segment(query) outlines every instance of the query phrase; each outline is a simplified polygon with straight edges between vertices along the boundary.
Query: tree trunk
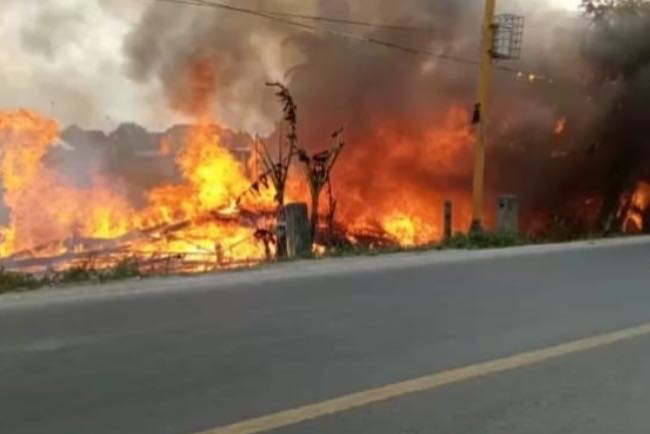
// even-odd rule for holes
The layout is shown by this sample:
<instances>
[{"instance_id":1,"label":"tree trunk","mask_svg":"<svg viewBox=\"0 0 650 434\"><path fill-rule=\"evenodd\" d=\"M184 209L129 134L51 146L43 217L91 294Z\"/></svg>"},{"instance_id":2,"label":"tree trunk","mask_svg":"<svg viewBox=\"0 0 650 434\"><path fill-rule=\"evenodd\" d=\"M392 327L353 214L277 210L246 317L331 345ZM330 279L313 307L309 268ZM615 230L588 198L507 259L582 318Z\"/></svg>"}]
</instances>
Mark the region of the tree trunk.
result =
<instances>
[{"instance_id":1,"label":"tree trunk","mask_svg":"<svg viewBox=\"0 0 650 434\"><path fill-rule=\"evenodd\" d=\"M311 229L311 236L313 241L316 242L318 220L319 218L318 212L320 191L315 189L312 193L311 210L311 223L310 221Z\"/></svg>"}]
</instances>

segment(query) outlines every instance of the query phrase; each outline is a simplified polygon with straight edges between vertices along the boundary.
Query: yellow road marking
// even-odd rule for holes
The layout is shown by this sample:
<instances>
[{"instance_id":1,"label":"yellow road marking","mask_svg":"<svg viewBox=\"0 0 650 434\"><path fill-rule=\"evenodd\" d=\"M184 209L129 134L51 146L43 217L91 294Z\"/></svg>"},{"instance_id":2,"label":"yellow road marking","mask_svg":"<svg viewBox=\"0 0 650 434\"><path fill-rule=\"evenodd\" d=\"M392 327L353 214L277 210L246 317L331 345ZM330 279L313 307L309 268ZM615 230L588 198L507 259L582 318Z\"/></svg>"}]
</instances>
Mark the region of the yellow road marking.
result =
<instances>
[{"instance_id":1,"label":"yellow road marking","mask_svg":"<svg viewBox=\"0 0 650 434\"><path fill-rule=\"evenodd\" d=\"M275 413L204 431L196 434L252 434L264 432L364 406L414 393L435 389L447 385L529 366L565 356L605 346L650 334L650 323L643 325L597 336L587 338L543 349L450 370L347 395L313 404Z\"/></svg>"}]
</instances>

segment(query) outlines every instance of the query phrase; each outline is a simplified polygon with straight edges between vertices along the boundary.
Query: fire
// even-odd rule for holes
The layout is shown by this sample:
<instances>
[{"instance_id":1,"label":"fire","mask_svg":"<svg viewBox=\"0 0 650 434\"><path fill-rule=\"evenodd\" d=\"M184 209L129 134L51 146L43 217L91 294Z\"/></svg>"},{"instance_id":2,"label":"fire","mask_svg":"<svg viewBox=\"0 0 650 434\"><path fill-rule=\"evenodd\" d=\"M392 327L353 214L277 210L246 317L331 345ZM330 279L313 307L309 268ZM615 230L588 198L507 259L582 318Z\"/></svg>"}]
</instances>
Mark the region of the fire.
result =
<instances>
[{"instance_id":1,"label":"fire","mask_svg":"<svg viewBox=\"0 0 650 434\"><path fill-rule=\"evenodd\" d=\"M148 193L149 205L136 214L136 228L164 227L163 231L155 231L149 238L139 239L133 245L133 249L150 254L180 254L186 259L206 262L206 257L219 265L240 262L255 262L263 259L267 256L266 246L255 238L258 222L243 223L239 218L242 211L272 211L274 194L270 188L261 188L253 194L246 194L252 182L249 172L255 173L255 169L245 167L221 142L220 128L211 114L212 99L216 86L216 67L209 60L198 60L191 65L187 76L189 95L183 95L174 103L181 109L194 117L195 122L185 138L182 148L174 158L183 178L183 183L158 187ZM160 146L163 155L171 155L172 149L170 138L163 138ZM249 164L256 164L255 159L251 157Z\"/></svg>"},{"instance_id":2,"label":"fire","mask_svg":"<svg viewBox=\"0 0 650 434\"><path fill-rule=\"evenodd\" d=\"M176 160L184 179L182 184L162 186L149 192L147 206L140 210L133 209L124 196L105 179L98 175L90 188L79 188L43 164L43 158L58 139L58 124L38 114L26 111L0 112L0 172L5 190L4 200L11 212L9 225L0 229L0 254L5 257L26 250L35 251L38 257L83 251L84 240L130 238L123 246L129 254L165 255L172 254L204 259L208 257L217 262L262 260L266 254L264 245L255 240L255 223L243 224L236 218L240 210L238 199L251 183L242 164L222 145L216 126L206 118L192 127ZM241 206L256 210L271 209L273 195L263 190L261 195L242 197Z\"/></svg>"},{"instance_id":3,"label":"fire","mask_svg":"<svg viewBox=\"0 0 650 434\"><path fill-rule=\"evenodd\" d=\"M427 224L420 218L416 216L410 216L396 212L396 214L387 216L382 219L382 226L386 233L398 242L402 247L412 247L418 245L425 244L434 240L439 236L439 229Z\"/></svg>"},{"instance_id":4,"label":"fire","mask_svg":"<svg viewBox=\"0 0 650 434\"><path fill-rule=\"evenodd\" d=\"M232 206L235 197L247 189L251 181L245 177L242 168L229 151L222 146L218 134L214 132L209 124L202 122L192 129L187 140L186 146L177 159L177 163L185 177L192 185L198 204L197 211L204 211L227 208Z\"/></svg>"},{"instance_id":5,"label":"fire","mask_svg":"<svg viewBox=\"0 0 650 434\"><path fill-rule=\"evenodd\" d=\"M218 262L229 261L256 261L265 258L265 246L255 240L255 226L243 226L237 219L241 207L251 210L269 210L273 208L272 193L240 196L249 189L252 181L246 174L246 169L221 143L218 127L208 118L203 118L191 128L185 140L183 149L176 157L176 162L184 178L184 184L163 186L148 193L150 205L137 216L142 227L173 224L179 222L187 222L186 227L176 231L173 236L162 236L138 246L139 250L150 253L161 252L170 252L199 257L214 256Z\"/></svg>"},{"instance_id":6,"label":"fire","mask_svg":"<svg viewBox=\"0 0 650 434\"><path fill-rule=\"evenodd\" d=\"M58 137L58 126L54 121L48 120L33 112L23 110L0 113L0 138L3 144L0 166L0 172L5 190L12 193L24 189L39 173L42 169L41 162L48 149Z\"/></svg>"},{"instance_id":7,"label":"fire","mask_svg":"<svg viewBox=\"0 0 650 434\"><path fill-rule=\"evenodd\" d=\"M22 110L18 111L0 112L0 174L4 188L4 201L11 211L9 226L2 229L3 237L0 252L6 256L18 251L38 247L73 236L92 238L114 237L129 229L128 216L131 210L128 203L98 178L91 189L86 190L75 187L43 164L43 158L58 139L58 127L56 123L33 112ZM58 247L49 252L46 248L44 253L57 253Z\"/></svg>"},{"instance_id":8,"label":"fire","mask_svg":"<svg viewBox=\"0 0 650 434\"><path fill-rule=\"evenodd\" d=\"M275 191L264 182L256 182L260 163L253 157L242 163L222 142L221 129L208 113L208 101L195 95L187 105L200 112L179 147L166 136L160 143L161 152L174 160L182 177L180 182L161 185L146 192L146 204L135 209L116 183L97 172L90 186L81 187L45 164L44 159L59 138L59 128L56 122L30 111L0 112L0 174L4 188L4 201L10 210L10 219L6 227L0 227L0 253L1 257L42 258L71 258L64 266L84 256L102 254L97 266L110 266L122 258L136 258L156 269L173 261L182 261L184 271L198 271L259 262L275 252L266 235L275 223ZM465 182L450 185L449 180L468 176L474 135L467 123L467 111L455 107L441 118L439 123L418 136L406 136L391 122L378 123L371 143L358 142L350 144L350 153L334 171L334 190L338 190L336 224L345 230L344 238L356 244L371 240L370 245L396 244L409 247L439 240L442 230L442 204L446 199L454 200L456 227L469 224L469 204ZM306 186L301 176L291 176L287 187L286 200L306 200ZM374 169L375 178L359 178L359 167ZM207 79L204 65L191 78L202 83ZM204 93L209 83L192 86L193 91ZM315 244L315 254L324 255L324 245ZM323 207L329 202L321 197Z\"/></svg>"},{"instance_id":9,"label":"fire","mask_svg":"<svg viewBox=\"0 0 650 434\"><path fill-rule=\"evenodd\" d=\"M624 216L623 229L629 232L638 232L649 229L646 225L646 219L644 216L650 207L650 183L644 182L639 182L629 200L629 203L626 207L622 208L622 212L625 212Z\"/></svg>"},{"instance_id":10,"label":"fire","mask_svg":"<svg viewBox=\"0 0 650 434\"><path fill-rule=\"evenodd\" d=\"M566 117L562 117L556 121L554 128L554 131L555 135L561 135L565 132L567 124L567 119Z\"/></svg>"},{"instance_id":11,"label":"fire","mask_svg":"<svg viewBox=\"0 0 650 434\"><path fill-rule=\"evenodd\" d=\"M172 148L171 141L168 137L164 137L161 141L159 146L160 148L160 153L164 156L170 156L172 153Z\"/></svg>"},{"instance_id":12,"label":"fire","mask_svg":"<svg viewBox=\"0 0 650 434\"><path fill-rule=\"evenodd\" d=\"M268 188L258 188L255 194L246 194L252 182L245 167L221 142L220 129L211 115L216 79L216 66L208 61L197 61L191 65L187 75L187 94L181 93L173 105L196 119L174 159L184 181L179 183L157 187L147 193L147 205L140 209L134 209L121 191L99 173L90 187L81 188L44 164L44 159L58 139L59 127L55 122L33 112L23 111L0 112L0 175L4 189L4 202L10 210L10 220L8 226L0 228L0 255L7 257L25 250L32 257L82 253L94 246L106 254L118 251L125 255L142 256L150 262L162 257L182 257L184 261L211 262L217 265L262 260L269 254L269 246L255 239L259 225L267 222L241 218L241 212L273 210L274 193ZM160 144L161 154L170 156L174 152L170 138L163 138ZM101 240L112 241L102 245Z\"/></svg>"},{"instance_id":13,"label":"fire","mask_svg":"<svg viewBox=\"0 0 650 434\"><path fill-rule=\"evenodd\" d=\"M247 175L244 166L222 145L217 126L206 118L193 126L185 139L184 149L176 156L176 162L186 182L181 185L169 185L155 189L148 194L152 207L142 215L151 223L170 222L174 220L193 219L207 212L218 211L223 213L236 212L237 208L235 203L239 196L249 188L251 181ZM243 203L255 208L272 207L272 196L267 194L259 204L259 198L243 197Z\"/></svg>"},{"instance_id":14,"label":"fire","mask_svg":"<svg viewBox=\"0 0 650 434\"><path fill-rule=\"evenodd\" d=\"M455 229L470 227L471 212L468 190L471 171L471 152L474 141L474 134L467 122L468 114L464 108L454 107L442 117L440 122L416 138L400 135L399 128L387 123L380 125L371 143L351 143L334 175L339 184L345 186L341 194L338 216L353 233L379 232L384 234L406 247L438 241L442 237L443 223L443 205L446 200L453 200ZM467 184L454 184L448 180L467 178ZM368 179L360 175L360 168L364 168L363 173L371 175Z\"/></svg>"}]
</instances>

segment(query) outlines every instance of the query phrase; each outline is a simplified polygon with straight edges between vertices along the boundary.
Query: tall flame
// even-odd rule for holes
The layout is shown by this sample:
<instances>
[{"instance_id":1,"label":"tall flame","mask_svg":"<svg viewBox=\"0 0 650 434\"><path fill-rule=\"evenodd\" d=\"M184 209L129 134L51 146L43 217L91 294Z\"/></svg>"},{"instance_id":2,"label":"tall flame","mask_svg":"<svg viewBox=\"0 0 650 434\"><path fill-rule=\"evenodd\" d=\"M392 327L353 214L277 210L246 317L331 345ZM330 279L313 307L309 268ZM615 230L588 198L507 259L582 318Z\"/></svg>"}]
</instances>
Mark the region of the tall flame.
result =
<instances>
[{"instance_id":1,"label":"tall flame","mask_svg":"<svg viewBox=\"0 0 650 434\"><path fill-rule=\"evenodd\" d=\"M629 232L638 232L650 230L644 218L644 214L647 214L650 207L650 183L644 182L639 182L636 186L630 198L628 208L620 210L626 213L623 217L623 229Z\"/></svg>"},{"instance_id":2,"label":"tall flame","mask_svg":"<svg viewBox=\"0 0 650 434\"><path fill-rule=\"evenodd\" d=\"M184 179L182 184L162 186L150 192L148 205L140 210L133 209L124 196L114 189L107 180L97 176L90 188L79 188L43 164L43 159L58 139L58 125L35 112L23 111L0 112L0 173L4 187L4 201L11 211L9 226L0 229L0 255L7 256L19 251L38 248L41 255L58 254L74 248L75 240L88 238L97 239L116 238L135 230L186 222L185 226L172 234L140 238L132 242L131 249L135 252L192 254L218 256L220 260L259 260L265 256L265 248L254 239L255 227L243 225L235 218L226 218L238 212L237 198L251 186L245 167L220 143L219 130L209 119L199 122L190 129L176 160ZM253 197L247 197L242 203L256 209L272 208L272 193ZM220 214L221 218L210 218L212 211Z\"/></svg>"},{"instance_id":3,"label":"tall flame","mask_svg":"<svg viewBox=\"0 0 650 434\"><path fill-rule=\"evenodd\" d=\"M0 174L4 188L4 202L11 210L9 227L3 229L4 238L0 246L0 253L5 256L19 250L28 249L72 236L97 238L117 236L129 229L128 217L131 210L126 200L113 192L101 178L96 179L91 189L79 189L69 183L43 164L43 158L58 139L58 124L34 112L20 110L0 112Z\"/></svg>"},{"instance_id":4,"label":"tall flame","mask_svg":"<svg viewBox=\"0 0 650 434\"><path fill-rule=\"evenodd\" d=\"M202 263L209 261L225 264L263 260L268 254L268 246L257 239L260 216L273 216L275 191L258 185L250 195L253 176L246 163L238 160L222 143L221 130L211 116L204 94L210 91L212 83L204 83L211 74L200 64L196 73L189 76L198 83L190 88L200 94L189 98L188 107L197 111L195 124L186 133L180 150L175 150L170 137L162 138L161 153L174 157L182 178L181 182L160 186L147 192L146 206L135 210L117 186L97 173L91 187L81 188L44 164L44 158L58 139L59 129L57 123L33 112L23 111L0 112L0 174L4 188L4 201L11 211L9 225L0 229L0 256L8 256L27 249L36 255L52 255L83 250L83 240L119 239L120 250L129 254L153 257L176 255ZM451 185L448 180L463 177L468 170L464 165L474 140L473 133L467 125L467 111L455 107L443 118L441 123L417 138L400 135L390 123L379 124L371 146L352 142L349 153L336 170L333 178L345 186L336 217L354 241L357 235L377 234L403 246L421 245L439 239L442 231L442 202L449 198L456 203L456 223L464 226L469 218L468 200L464 185ZM291 200L307 200L306 184L294 176L289 182L286 196ZM376 179L359 179L359 165L376 169ZM415 168L410 166L414 160L428 162ZM406 171L419 171L406 177L399 176ZM376 145L387 151L377 156ZM251 157L249 164L257 163Z\"/></svg>"},{"instance_id":5,"label":"tall flame","mask_svg":"<svg viewBox=\"0 0 650 434\"><path fill-rule=\"evenodd\" d=\"M379 124L371 143L352 143L333 176L339 184L345 186L340 202L338 217L354 232L381 231L403 247L433 242L441 239L443 228L443 203L447 200L454 201L456 229L469 227L471 212L469 205L468 185L454 185L455 180L471 175L470 158L474 135L467 122L468 114L464 108L452 107L441 120L415 139L400 133L400 128L387 122Z\"/></svg>"}]
</instances>

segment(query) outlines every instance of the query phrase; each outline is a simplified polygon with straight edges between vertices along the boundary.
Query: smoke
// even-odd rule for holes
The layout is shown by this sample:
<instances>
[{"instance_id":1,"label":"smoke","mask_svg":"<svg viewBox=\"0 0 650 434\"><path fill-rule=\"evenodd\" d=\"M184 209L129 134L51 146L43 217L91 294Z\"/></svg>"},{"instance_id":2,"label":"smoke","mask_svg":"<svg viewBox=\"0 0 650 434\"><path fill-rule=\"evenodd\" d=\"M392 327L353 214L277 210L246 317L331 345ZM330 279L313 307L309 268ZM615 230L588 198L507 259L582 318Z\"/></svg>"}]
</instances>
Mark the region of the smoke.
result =
<instances>
[{"instance_id":1,"label":"smoke","mask_svg":"<svg viewBox=\"0 0 650 434\"><path fill-rule=\"evenodd\" d=\"M130 60L129 71L132 77L143 82L158 79L162 83L172 107L182 106L189 86L184 80L187 69L197 62L210 63L215 72L217 81L216 110L222 120L234 128L265 133L272 131L277 117L276 104L262 86L267 79L290 82L293 90L312 87L320 104L336 100L344 103L362 94L372 86L383 85L382 80L372 83L363 77L370 73L397 80L401 73L399 64L404 62L403 54L389 52L384 49L338 37L315 35L284 24L226 11L180 5L152 4L126 39L126 52ZM342 17L360 16L371 21L432 23L433 32L412 35L407 32L384 34L387 39L413 45L420 48L437 48L432 43L434 34L449 41L451 34L450 22L458 22L462 14L471 14L470 1L440 2L408 1L397 4L388 1L358 2L293 1L285 0L273 2L241 2L237 5L263 8ZM409 76L416 75L421 67L433 72L436 62L420 62L416 59L406 59L410 66ZM309 106L312 102L299 98L305 119L313 118ZM331 76L329 72L345 72L347 77ZM386 88L374 88L372 94L390 91ZM318 112L326 114L336 107L324 107ZM349 109L337 115L341 118L349 117ZM373 63L387 62L372 71ZM397 93L403 84L393 82ZM335 80L338 90L327 83ZM335 71L344 66L347 71Z\"/></svg>"},{"instance_id":2,"label":"smoke","mask_svg":"<svg viewBox=\"0 0 650 434\"><path fill-rule=\"evenodd\" d=\"M600 217L605 221L611 221L618 210L621 198L628 194L628 199L635 187L641 182L650 180L650 140L646 132L647 126L650 121L650 114L647 109L647 102L650 97L650 42L646 36L650 26L650 15L643 5L639 5L638 13L610 13L595 21L585 41L582 54L593 67L592 86L609 88L612 95L611 103L603 107L602 120L596 130L605 160L603 164L606 169L601 177L609 182L602 188L606 199Z\"/></svg>"},{"instance_id":3,"label":"smoke","mask_svg":"<svg viewBox=\"0 0 650 434\"><path fill-rule=\"evenodd\" d=\"M471 186L471 155L473 140L469 122L471 108L476 101L477 67L425 55L415 55L353 38L307 31L280 23L226 11L169 4L152 4L129 34L125 46L131 78L144 82L159 79L171 106L190 114L186 101L197 88L184 79L196 64L210 65L215 77L214 108L220 120L234 128L264 134L274 131L278 117L278 105L262 84L268 80L280 80L288 84L299 106L301 145L313 151L327 147L330 133L343 125L348 146L334 175L342 195L340 213L358 216L360 208L383 215L396 208L436 223L440 219L436 210L445 198L455 198L459 204L459 227L466 224ZM489 154L488 178L491 198L498 192L519 193L525 200L524 207L533 211L551 204L572 168L584 159L583 135L596 121L607 96L603 93L588 95L582 83L590 66L582 61L579 35L584 24L576 15L551 7L548 2L500 1L501 10L527 15L527 24L523 63L529 68L553 78L531 83L508 72L495 73L493 134ZM363 2L322 0L300 1L238 1L238 6L325 16L429 27L429 32L318 24L336 32L353 32L359 36L424 51L441 52L469 59L477 59L483 5L476 1L376 0ZM571 162L550 161L555 147L566 146L553 136L554 125L559 117L569 117L570 127L565 138L572 148L562 150ZM550 173L557 175L553 185L546 176Z\"/></svg>"},{"instance_id":4,"label":"smoke","mask_svg":"<svg viewBox=\"0 0 650 434\"><path fill-rule=\"evenodd\" d=\"M476 98L477 66L409 53L330 33L313 32L274 21L221 10L157 2L57 0L39 8L20 0L9 0L0 16L1 76L10 91L0 93L1 105L32 105L65 121L114 128L118 120L134 120L141 124L161 126L178 119L213 112L221 123L236 130L271 135L276 129L280 106L263 83L278 80L288 84L299 106L301 145L313 151L327 147L330 133L343 125L348 146L335 173L343 213L354 214L362 202L386 209L420 210L440 202L448 196L466 205L471 185L471 154L474 136L468 121ZM619 120L617 130L595 128L611 119L623 100L625 109L639 106L648 74L639 54L648 51L642 36L645 23L590 35L584 18L553 6L554 1L500 0L500 10L527 16L523 61L504 65L543 74L546 78L532 83L509 72L495 71L494 99L487 173L491 197L500 192L519 193L532 216L540 209L560 209L571 201L603 193L608 181L602 175L606 152L591 155L603 136L616 137L628 123ZM429 27L429 31L409 31L315 23L334 32L353 32L358 36L431 52L443 52L472 60L477 58L483 2L472 0L372 0L361 2L346 0L241 0L236 6ZM567 118L567 130L560 138L553 133L558 118ZM623 72L615 85L593 79L612 76L611 69ZM422 217L436 222L439 217L428 213Z\"/></svg>"},{"instance_id":5,"label":"smoke","mask_svg":"<svg viewBox=\"0 0 650 434\"><path fill-rule=\"evenodd\" d=\"M171 117L163 99L159 98L160 90L155 84L133 83L124 73L126 58L122 51L123 40L145 7L144 3L120 0L50 0L46 2L31 0L4 0L0 9L0 107L25 107L37 110L59 120L65 125L74 123L95 128L112 129L122 121L134 119L153 126L168 124Z\"/></svg>"}]
</instances>

